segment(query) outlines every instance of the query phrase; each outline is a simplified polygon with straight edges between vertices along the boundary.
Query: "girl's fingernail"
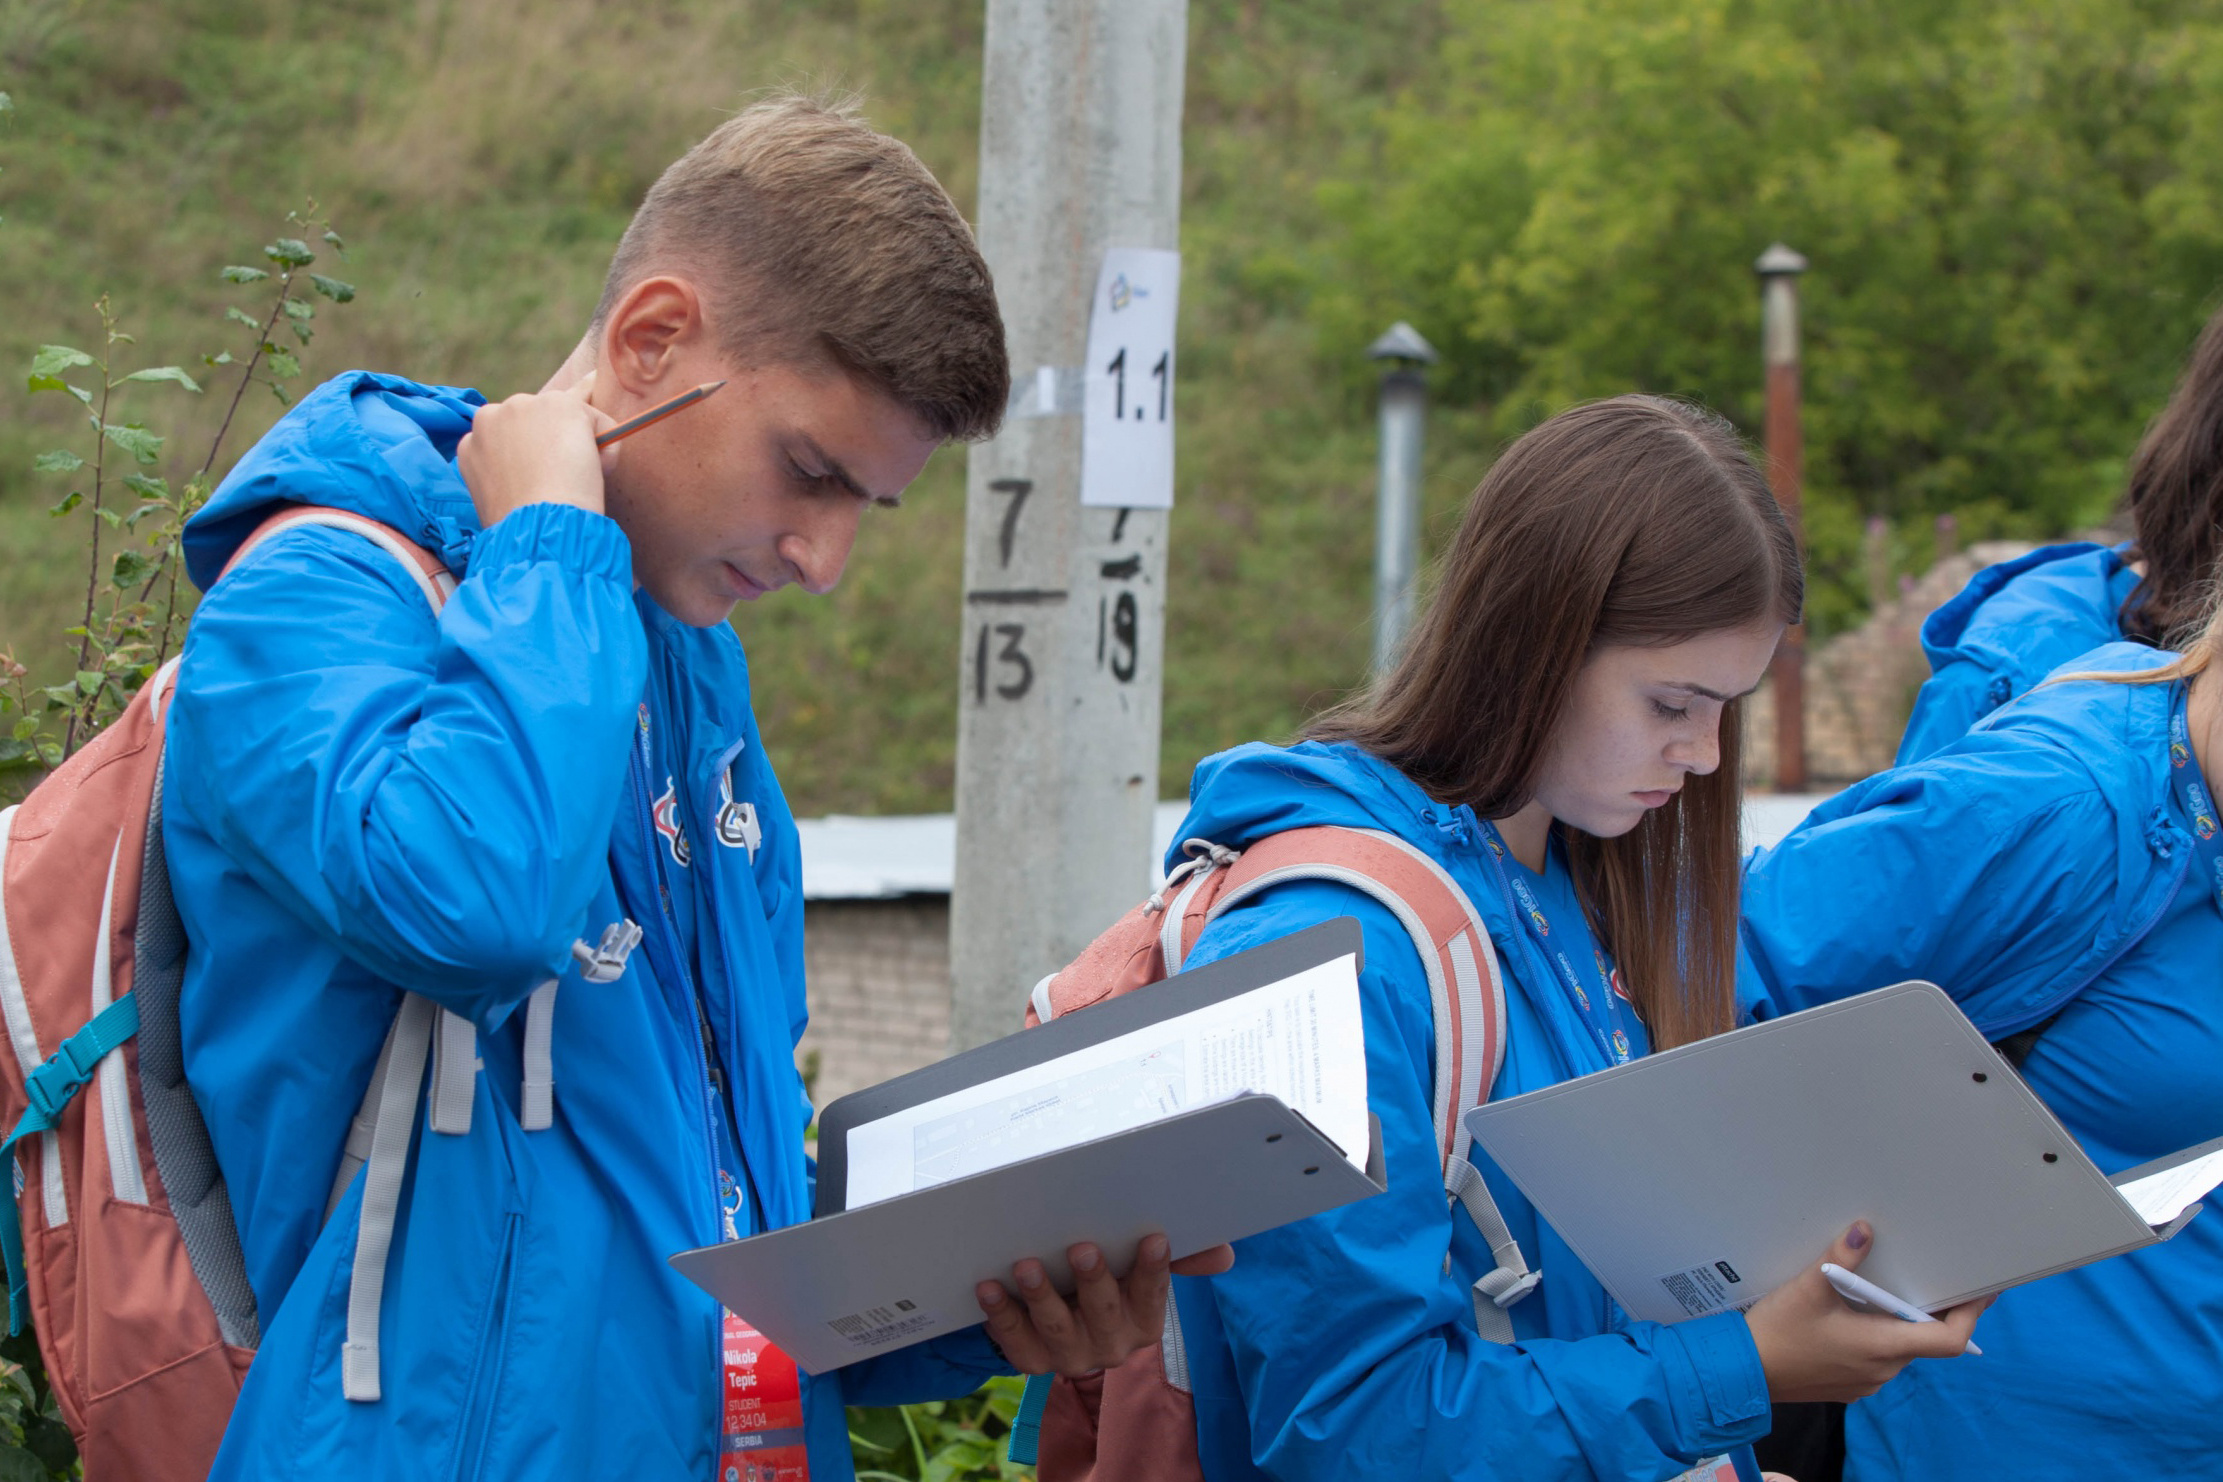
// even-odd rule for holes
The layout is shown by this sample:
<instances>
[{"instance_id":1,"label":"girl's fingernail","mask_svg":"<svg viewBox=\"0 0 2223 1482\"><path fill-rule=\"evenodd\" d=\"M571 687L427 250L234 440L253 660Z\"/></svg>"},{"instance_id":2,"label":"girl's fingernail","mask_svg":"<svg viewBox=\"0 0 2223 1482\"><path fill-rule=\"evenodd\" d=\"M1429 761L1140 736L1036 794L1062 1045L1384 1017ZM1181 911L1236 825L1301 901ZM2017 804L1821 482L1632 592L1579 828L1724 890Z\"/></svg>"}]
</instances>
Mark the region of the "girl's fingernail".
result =
<instances>
[{"instance_id":1,"label":"girl's fingernail","mask_svg":"<svg viewBox=\"0 0 2223 1482\"><path fill-rule=\"evenodd\" d=\"M1143 1245L1143 1253L1146 1259L1154 1262L1167 1259L1169 1255L1169 1244L1163 1235L1148 1236Z\"/></svg>"},{"instance_id":2,"label":"girl's fingernail","mask_svg":"<svg viewBox=\"0 0 2223 1482\"><path fill-rule=\"evenodd\" d=\"M1074 1254L1073 1263L1076 1269L1082 1272L1094 1272L1101 1263L1101 1254L1093 1247L1082 1247Z\"/></svg>"},{"instance_id":3,"label":"girl's fingernail","mask_svg":"<svg viewBox=\"0 0 2223 1482\"><path fill-rule=\"evenodd\" d=\"M1044 1283L1044 1275L1039 1267L1020 1268L1017 1273L1019 1283L1024 1290L1031 1291L1039 1289Z\"/></svg>"},{"instance_id":4,"label":"girl's fingernail","mask_svg":"<svg viewBox=\"0 0 2223 1482\"><path fill-rule=\"evenodd\" d=\"M1002 1305L1006 1300L1006 1294L999 1283L991 1282L983 1282L976 1287L976 1298L983 1307L992 1308Z\"/></svg>"},{"instance_id":5,"label":"girl's fingernail","mask_svg":"<svg viewBox=\"0 0 2223 1482\"><path fill-rule=\"evenodd\" d=\"M1847 1231L1845 1239L1848 1246L1854 1250L1864 1249L1869 1242L1870 1232L1865 1223L1857 1223Z\"/></svg>"}]
</instances>

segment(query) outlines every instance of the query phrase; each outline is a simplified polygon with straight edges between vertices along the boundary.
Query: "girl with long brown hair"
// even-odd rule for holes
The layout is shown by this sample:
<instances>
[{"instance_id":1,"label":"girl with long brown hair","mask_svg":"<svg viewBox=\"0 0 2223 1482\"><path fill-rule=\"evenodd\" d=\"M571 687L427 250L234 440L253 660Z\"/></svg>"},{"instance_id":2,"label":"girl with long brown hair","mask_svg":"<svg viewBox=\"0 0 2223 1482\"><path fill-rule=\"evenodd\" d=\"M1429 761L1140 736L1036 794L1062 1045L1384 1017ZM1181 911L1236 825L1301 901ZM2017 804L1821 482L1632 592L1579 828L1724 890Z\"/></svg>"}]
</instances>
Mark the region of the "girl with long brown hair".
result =
<instances>
[{"instance_id":1,"label":"girl with long brown hair","mask_svg":"<svg viewBox=\"0 0 2223 1482\"><path fill-rule=\"evenodd\" d=\"M2012 698L2029 692L2052 670L2103 644L2125 640L2162 648L2190 639L2207 613L2209 589L2223 554L2223 309L2202 330L2169 402L2150 425L2134 455L2120 508L2133 539L2114 548L2083 541L2054 544L1977 572L1961 593L1926 619L1921 638L1934 672L1917 697L1895 760L1902 766L1932 755Z\"/></svg>"},{"instance_id":2,"label":"girl with long brown hair","mask_svg":"<svg viewBox=\"0 0 2223 1482\"><path fill-rule=\"evenodd\" d=\"M1679 402L1632 395L1577 408L1545 422L1509 447L1472 497L1427 610L1395 665L1365 694L1319 718L1296 746L1245 745L1201 764L1180 836L1242 847L1283 830L1319 824L1389 831L1458 882L1487 923L1505 983L1508 1049L1493 1094L1515 1095L1732 1027L1737 1017L1738 712L1803 599L1798 550L1760 475L1725 421ZM1538 1283L1502 1293L1515 1342L1483 1338L1471 1289L1498 1264L1476 1224L1445 1198L1432 1121L1433 1012L1422 962L1391 912L1348 886L1311 881L1279 884L1216 919L1187 960L1194 966L1338 915L1360 920L1369 1101L1382 1126L1388 1193L1246 1242L1232 1273L1181 1282L1178 1306L1206 1478L1614 1479L1753 1476L1746 1445L1768 1429L1770 1400L1845 1399L1874 1391L1913 1357L1956 1354L1976 1319L1973 1306L1930 1328L1852 1312L1814 1272L1752 1306L1668 1327L1630 1321L1511 1184L1486 1165L1480 1171ZM1857 1264L1870 1233L1856 1225L1827 1258Z\"/></svg>"}]
</instances>

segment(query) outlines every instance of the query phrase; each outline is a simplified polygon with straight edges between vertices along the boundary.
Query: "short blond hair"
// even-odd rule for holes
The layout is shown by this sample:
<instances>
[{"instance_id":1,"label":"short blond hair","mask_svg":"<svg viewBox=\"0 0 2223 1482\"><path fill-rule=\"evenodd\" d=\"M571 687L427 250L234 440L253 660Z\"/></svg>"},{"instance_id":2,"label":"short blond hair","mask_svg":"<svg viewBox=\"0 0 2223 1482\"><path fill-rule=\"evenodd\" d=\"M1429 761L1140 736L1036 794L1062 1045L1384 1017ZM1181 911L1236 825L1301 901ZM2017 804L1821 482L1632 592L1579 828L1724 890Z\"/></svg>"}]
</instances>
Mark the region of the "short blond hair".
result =
<instances>
[{"instance_id":1,"label":"short blond hair","mask_svg":"<svg viewBox=\"0 0 2223 1482\"><path fill-rule=\"evenodd\" d=\"M863 123L855 100L788 93L757 103L725 122L665 171L646 196L617 248L595 316L597 331L626 291L657 272L691 273L705 282L726 349L739 364L831 365L867 381L910 411L935 437L969 441L994 434L1009 398L1009 370L1003 328L989 270L962 215L941 185L907 146Z\"/></svg>"}]
</instances>

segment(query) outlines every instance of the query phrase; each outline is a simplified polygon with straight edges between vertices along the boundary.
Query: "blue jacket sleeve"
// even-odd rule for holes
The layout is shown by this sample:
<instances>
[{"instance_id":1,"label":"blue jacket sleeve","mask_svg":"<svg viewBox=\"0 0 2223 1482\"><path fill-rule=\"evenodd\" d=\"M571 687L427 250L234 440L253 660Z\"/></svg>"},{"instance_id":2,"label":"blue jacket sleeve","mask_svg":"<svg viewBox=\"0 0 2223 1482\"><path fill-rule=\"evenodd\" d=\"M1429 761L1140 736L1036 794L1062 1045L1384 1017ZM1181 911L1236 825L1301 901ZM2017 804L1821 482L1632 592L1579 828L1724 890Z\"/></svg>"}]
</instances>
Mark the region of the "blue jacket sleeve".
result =
<instances>
[{"instance_id":1,"label":"blue jacket sleeve","mask_svg":"<svg viewBox=\"0 0 2223 1482\"><path fill-rule=\"evenodd\" d=\"M1380 1119L1389 1187L1384 1194L1238 1243L1235 1268L1207 1282L1184 1282L1182 1296L1208 1289L1231 1355L1256 1466L1284 1482L1366 1476L1553 1482L1572 1476L1667 1478L1705 1455L1731 1450L1764 1434L1770 1420L1765 1380L1742 1316L1732 1313L1673 1327L1645 1323L1571 1340L1535 1339L1506 1346L1484 1341L1473 1327L1470 1265L1481 1238L1444 1194L1430 1107L1433 1025L1422 967L1407 935L1385 909L1356 891L1321 881L1278 886L1224 916L1205 932L1189 962L1196 966L1339 914L1362 922L1366 957L1361 981L1370 1107ZM1466 1263L1449 1259L1460 1239L1472 1241Z\"/></svg>"},{"instance_id":2,"label":"blue jacket sleeve","mask_svg":"<svg viewBox=\"0 0 2223 1482\"><path fill-rule=\"evenodd\" d=\"M467 575L437 620L410 576L366 539L321 526L288 530L255 549L202 602L191 629L169 725L168 787L234 861L263 888L365 969L491 1027L539 981L561 970L601 879L646 671L645 639L632 601L629 544L612 520L574 508L542 503L515 512L478 536Z\"/></svg>"},{"instance_id":3,"label":"blue jacket sleeve","mask_svg":"<svg viewBox=\"0 0 2223 1482\"><path fill-rule=\"evenodd\" d=\"M1959 657L1947 660L1919 689L1893 764L1904 767L1926 759L1960 739L1975 724L2011 697L2011 681L1972 659Z\"/></svg>"},{"instance_id":4,"label":"blue jacket sleeve","mask_svg":"<svg viewBox=\"0 0 2223 1482\"><path fill-rule=\"evenodd\" d=\"M2074 760L2053 750L1988 746L1980 738L1924 763L1880 775L1827 802L1778 846L1752 860L1743 883L1739 996L1764 995L1775 1012L1786 1013L1911 979L1934 981L1954 997L1987 1036L2012 1033L2076 987L2120 927L2110 924L2111 905L2132 875L2151 868L2137 835L2115 811Z\"/></svg>"}]
</instances>

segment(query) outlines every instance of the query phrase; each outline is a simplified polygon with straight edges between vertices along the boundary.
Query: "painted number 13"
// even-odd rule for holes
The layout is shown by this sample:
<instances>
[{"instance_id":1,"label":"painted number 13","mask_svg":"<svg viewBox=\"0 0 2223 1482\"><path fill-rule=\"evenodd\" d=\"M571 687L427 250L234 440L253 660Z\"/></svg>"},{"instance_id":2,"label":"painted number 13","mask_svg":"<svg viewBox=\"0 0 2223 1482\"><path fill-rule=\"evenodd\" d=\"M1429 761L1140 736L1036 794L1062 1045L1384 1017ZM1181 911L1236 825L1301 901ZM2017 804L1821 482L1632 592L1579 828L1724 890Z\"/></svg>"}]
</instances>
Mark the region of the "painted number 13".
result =
<instances>
[{"instance_id":1,"label":"painted number 13","mask_svg":"<svg viewBox=\"0 0 2223 1482\"><path fill-rule=\"evenodd\" d=\"M1149 375L1157 381L1157 420L1163 422L1167 419L1170 375L1170 350L1161 354ZM1125 401L1125 377L1127 350L1123 348L1106 366L1107 373L1113 376L1115 381L1115 419L1121 421L1128 419ZM1144 405L1139 401L1133 412L1134 419L1143 420L1146 414Z\"/></svg>"}]
</instances>

